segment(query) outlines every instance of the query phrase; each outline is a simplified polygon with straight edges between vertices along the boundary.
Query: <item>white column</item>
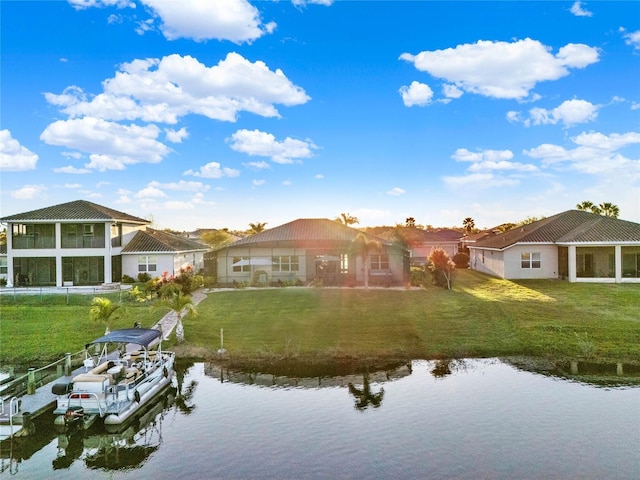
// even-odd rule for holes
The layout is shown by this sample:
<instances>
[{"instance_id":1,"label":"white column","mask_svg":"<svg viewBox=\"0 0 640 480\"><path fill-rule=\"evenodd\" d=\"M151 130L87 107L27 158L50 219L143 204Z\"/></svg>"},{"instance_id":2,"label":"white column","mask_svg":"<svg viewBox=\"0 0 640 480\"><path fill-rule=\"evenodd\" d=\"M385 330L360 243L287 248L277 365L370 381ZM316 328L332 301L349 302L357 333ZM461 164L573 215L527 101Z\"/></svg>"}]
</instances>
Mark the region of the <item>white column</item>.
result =
<instances>
[{"instance_id":1,"label":"white column","mask_svg":"<svg viewBox=\"0 0 640 480\"><path fill-rule=\"evenodd\" d=\"M614 254L615 261L615 279L616 283L620 283L622 280L622 247L619 245L615 245L615 256Z\"/></svg>"},{"instance_id":2,"label":"white column","mask_svg":"<svg viewBox=\"0 0 640 480\"><path fill-rule=\"evenodd\" d=\"M7 286L12 288L15 279L13 269L13 263L12 240L12 236L13 224L8 222L6 231L7 253Z\"/></svg>"},{"instance_id":3,"label":"white column","mask_svg":"<svg viewBox=\"0 0 640 480\"><path fill-rule=\"evenodd\" d=\"M55 253L56 275L56 287L63 287L63 279L62 256L62 249L61 240L62 236L61 231L61 223L57 222L55 225Z\"/></svg>"},{"instance_id":4,"label":"white column","mask_svg":"<svg viewBox=\"0 0 640 480\"><path fill-rule=\"evenodd\" d=\"M576 282L577 277L576 266L576 246L571 244L568 248L568 278L569 282Z\"/></svg>"},{"instance_id":5,"label":"white column","mask_svg":"<svg viewBox=\"0 0 640 480\"><path fill-rule=\"evenodd\" d=\"M111 247L111 226L109 223L105 223L104 226L105 230L104 263L104 282L108 283L112 282L112 270Z\"/></svg>"}]
</instances>

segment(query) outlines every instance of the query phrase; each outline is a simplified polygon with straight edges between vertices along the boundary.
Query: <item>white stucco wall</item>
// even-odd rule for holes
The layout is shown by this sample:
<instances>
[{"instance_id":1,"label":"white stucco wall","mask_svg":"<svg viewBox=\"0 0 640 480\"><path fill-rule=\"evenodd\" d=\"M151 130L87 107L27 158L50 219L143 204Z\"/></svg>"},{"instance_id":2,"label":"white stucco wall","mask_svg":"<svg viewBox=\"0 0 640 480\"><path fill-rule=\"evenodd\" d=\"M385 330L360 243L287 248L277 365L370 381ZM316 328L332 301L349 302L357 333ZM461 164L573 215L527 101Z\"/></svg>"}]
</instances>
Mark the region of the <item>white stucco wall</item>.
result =
<instances>
[{"instance_id":1,"label":"white stucco wall","mask_svg":"<svg viewBox=\"0 0 640 480\"><path fill-rule=\"evenodd\" d=\"M470 247L470 265L472 269L502 278L511 279L558 279L558 246L550 244L533 244L531 245L517 245L502 251L486 250ZM540 268L521 268L521 254L527 252L540 254Z\"/></svg>"}]
</instances>

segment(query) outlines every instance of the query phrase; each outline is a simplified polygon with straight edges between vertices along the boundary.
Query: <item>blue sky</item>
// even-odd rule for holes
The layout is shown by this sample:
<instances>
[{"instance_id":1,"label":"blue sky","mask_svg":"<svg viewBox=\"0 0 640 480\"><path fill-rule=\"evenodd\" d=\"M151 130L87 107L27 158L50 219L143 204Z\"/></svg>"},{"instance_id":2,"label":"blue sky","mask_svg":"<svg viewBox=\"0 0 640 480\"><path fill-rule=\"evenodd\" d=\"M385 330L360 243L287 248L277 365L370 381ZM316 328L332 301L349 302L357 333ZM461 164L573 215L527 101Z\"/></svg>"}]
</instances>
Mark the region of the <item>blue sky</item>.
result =
<instances>
[{"instance_id":1,"label":"blue sky","mask_svg":"<svg viewBox=\"0 0 640 480\"><path fill-rule=\"evenodd\" d=\"M247 229L249 223L266 222L268 228L299 218L335 218L343 212L359 217L360 226L394 225L414 216L418 225L461 226L464 218L472 217L479 228L562 212L585 200L618 204L623 219L640 222L640 2L511 2L353 1L137 0L1 1L0 214L4 216L77 199L85 199L152 220L157 227L184 230L215 228Z\"/></svg>"}]
</instances>

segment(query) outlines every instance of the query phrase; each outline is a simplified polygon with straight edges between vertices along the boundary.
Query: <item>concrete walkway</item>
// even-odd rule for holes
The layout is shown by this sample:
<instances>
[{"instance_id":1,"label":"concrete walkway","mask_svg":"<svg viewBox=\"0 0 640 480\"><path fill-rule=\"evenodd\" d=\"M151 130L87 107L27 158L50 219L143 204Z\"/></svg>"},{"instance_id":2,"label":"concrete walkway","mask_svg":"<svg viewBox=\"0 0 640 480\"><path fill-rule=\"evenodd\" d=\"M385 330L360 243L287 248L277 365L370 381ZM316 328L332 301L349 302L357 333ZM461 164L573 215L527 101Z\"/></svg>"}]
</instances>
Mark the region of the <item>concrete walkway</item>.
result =
<instances>
[{"instance_id":1,"label":"concrete walkway","mask_svg":"<svg viewBox=\"0 0 640 480\"><path fill-rule=\"evenodd\" d=\"M168 313L151 328L159 329L163 334L163 340L167 340L171 334L177 323L177 317L176 312L172 311ZM191 296L193 305L196 305L206 298L206 295L202 289L193 292Z\"/></svg>"}]
</instances>

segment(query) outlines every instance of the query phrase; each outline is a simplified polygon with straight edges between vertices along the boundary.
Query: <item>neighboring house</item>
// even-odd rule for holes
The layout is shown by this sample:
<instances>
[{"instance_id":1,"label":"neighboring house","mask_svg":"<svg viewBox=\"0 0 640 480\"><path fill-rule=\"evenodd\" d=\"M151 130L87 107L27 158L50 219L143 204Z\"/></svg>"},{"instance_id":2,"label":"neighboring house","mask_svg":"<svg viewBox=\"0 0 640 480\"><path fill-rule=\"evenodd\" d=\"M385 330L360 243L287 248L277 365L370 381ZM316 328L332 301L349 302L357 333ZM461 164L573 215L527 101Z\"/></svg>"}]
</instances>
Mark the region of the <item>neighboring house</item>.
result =
<instances>
[{"instance_id":1,"label":"neighboring house","mask_svg":"<svg viewBox=\"0 0 640 480\"><path fill-rule=\"evenodd\" d=\"M237 282L260 284L272 284L280 282L299 282L307 284L315 280L322 280L323 285L355 285L364 283L363 259L351 252L352 242L362 232L329 219L299 219L291 222L236 241L207 255L215 265L215 273L219 284L230 284ZM381 249L368 255L370 284L401 284L407 281L409 272L408 253L404 248L365 233L368 240L380 241Z\"/></svg>"},{"instance_id":2,"label":"neighboring house","mask_svg":"<svg viewBox=\"0 0 640 480\"><path fill-rule=\"evenodd\" d=\"M451 257L458 253L463 235L461 232L450 229L426 230L412 227L375 227L365 230L369 233L388 239L400 237L410 251L410 257L411 265L424 266L427 262L429 256L434 249L439 248L443 250Z\"/></svg>"},{"instance_id":3,"label":"neighboring house","mask_svg":"<svg viewBox=\"0 0 640 480\"><path fill-rule=\"evenodd\" d=\"M122 250L122 271L135 279L139 273L147 273L152 277L160 276L165 273L172 275L178 275L181 268L192 266L196 272L203 270L204 266L203 254L211 248L195 240L146 227L146 230L139 230ZM133 276L130 272L136 272Z\"/></svg>"},{"instance_id":4,"label":"neighboring house","mask_svg":"<svg viewBox=\"0 0 640 480\"><path fill-rule=\"evenodd\" d=\"M129 247L123 256L124 250L140 231L144 230L150 221L83 200L79 200L4 217L0 221L7 225L7 280L9 286L87 286L120 281L124 273L136 279L140 268L141 259L145 257L145 268L149 271L157 252L142 251L137 252ZM123 257L137 259L132 265L123 261ZM187 254L184 249L177 249L173 255ZM163 271L159 271L156 276L160 276Z\"/></svg>"},{"instance_id":5,"label":"neighboring house","mask_svg":"<svg viewBox=\"0 0 640 480\"><path fill-rule=\"evenodd\" d=\"M577 210L571 210L531 223L469 245L470 253L470 267L478 271L508 279L540 279L559 278L574 282L631 282L640 283L640 224Z\"/></svg>"},{"instance_id":6,"label":"neighboring house","mask_svg":"<svg viewBox=\"0 0 640 480\"><path fill-rule=\"evenodd\" d=\"M476 233L471 235L467 235L462 238L460 242L461 244L461 249L467 249L471 246L479 242L487 239L496 235L500 233L499 231L492 230L490 231L485 231Z\"/></svg>"}]
</instances>

